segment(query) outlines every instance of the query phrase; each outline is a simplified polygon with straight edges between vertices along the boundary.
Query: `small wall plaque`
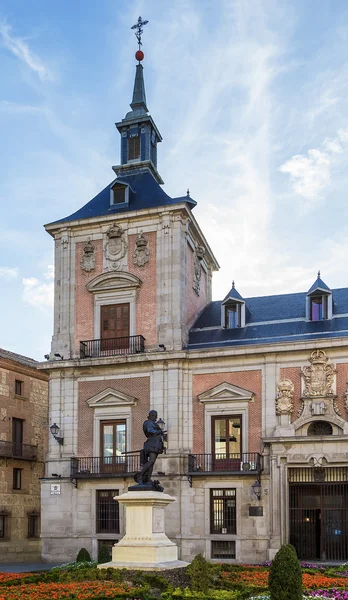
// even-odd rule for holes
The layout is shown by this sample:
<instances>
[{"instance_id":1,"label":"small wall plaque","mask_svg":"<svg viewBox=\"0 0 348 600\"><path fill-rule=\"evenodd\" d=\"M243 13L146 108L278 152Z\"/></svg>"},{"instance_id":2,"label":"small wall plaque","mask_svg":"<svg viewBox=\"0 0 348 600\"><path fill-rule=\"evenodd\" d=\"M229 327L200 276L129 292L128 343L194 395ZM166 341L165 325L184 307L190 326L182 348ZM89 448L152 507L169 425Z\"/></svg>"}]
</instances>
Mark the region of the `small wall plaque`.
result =
<instances>
[{"instance_id":1,"label":"small wall plaque","mask_svg":"<svg viewBox=\"0 0 348 600\"><path fill-rule=\"evenodd\" d=\"M249 506L249 516L256 517L263 517L263 506Z\"/></svg>"},{"instance_id":2,"label":"small wall plaque","mask_svg":"<svg viewBox=\"0 0 348 600\"><path fill-rule=\"evenodd\" d=\"M60 495L61 493L61 484L51 484L50 489L50 494L53 495Z\"/></svg>"}]
</instances>

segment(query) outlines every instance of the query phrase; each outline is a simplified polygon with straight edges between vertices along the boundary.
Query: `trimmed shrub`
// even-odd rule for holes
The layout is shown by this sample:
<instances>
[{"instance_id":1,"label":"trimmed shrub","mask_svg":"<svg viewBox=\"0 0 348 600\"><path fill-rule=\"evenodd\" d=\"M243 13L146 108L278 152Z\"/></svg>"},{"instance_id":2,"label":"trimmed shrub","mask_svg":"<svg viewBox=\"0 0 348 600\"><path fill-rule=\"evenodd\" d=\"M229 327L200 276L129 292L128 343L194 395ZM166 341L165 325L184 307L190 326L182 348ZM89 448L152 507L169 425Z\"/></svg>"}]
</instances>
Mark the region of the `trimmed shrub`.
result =
<instances>
[{"instance_id":1,"label":"trimmed shrub","mask_svg":"<svg viewBox=\"0 0 348 600\"><path fill-rule=\"evenodd\" d=\"M81 548L79 552L78 553L76 560L77 563L84 562L90 562L91 560L90 554L89 553L85 548Z\"/></svg>"},{"instance_id":2,"label":"trimmed shrub","mask_svg":"<svg viewBox=\"0 0 348 600\"><path fill-rule=\"evenodd\" d=\"M202 554L197 554L187 569L187 574L190 579L191 587L192 591L207 593L210 588L214 587L214 583L221 569L220 565L213 565L207 562Z\"/></svg>"},{"instance_id":3,"label":"trimmed shrub","mask_svg":"<svg viewBox=\"0 0 348 600\"><path fill-rule=\"evenodd\" d=\"M277 553L270 567L268 584L270 593L270 600L302 600L302 576L300 564L298 560L295 548L289 544L283 545Z\"/></svg>"},{"instance_id":4,"label":"trimmed shrub","mask_svg":"<svg viewBox=\"0 0 348 600\"><path fill-rule=\"evenodd\" d=\"M98 555L98 564L103 564L111 561L111 558L110 553L106 545L101 545Z\"/></svg>"}]
</instances>

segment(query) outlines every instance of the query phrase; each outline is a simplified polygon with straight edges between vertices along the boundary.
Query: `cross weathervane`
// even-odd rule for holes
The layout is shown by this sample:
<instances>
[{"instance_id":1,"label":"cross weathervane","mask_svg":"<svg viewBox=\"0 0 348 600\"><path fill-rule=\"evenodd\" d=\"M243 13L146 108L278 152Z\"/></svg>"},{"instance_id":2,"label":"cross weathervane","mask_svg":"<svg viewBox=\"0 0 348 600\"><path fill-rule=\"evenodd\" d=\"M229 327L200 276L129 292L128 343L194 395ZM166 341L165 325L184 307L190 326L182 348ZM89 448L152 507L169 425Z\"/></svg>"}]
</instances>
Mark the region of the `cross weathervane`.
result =
<instances>
[{"instance_id":1,"label":"cross weathervane","mask_svg":"<svg viewBox=\"0 0 348 600\"><path fill-rule=\"evenodd\" d=\"M137 39L139 47L139 51L140 49L141 44L142 46L141 38L143 31L143 26L144 26L149 22L146 20L142 20L141 16L139 16L137 23L130 28L133 29L137 29L137 31L135 31L135 35Z\"/></svg>"}]
</instances>

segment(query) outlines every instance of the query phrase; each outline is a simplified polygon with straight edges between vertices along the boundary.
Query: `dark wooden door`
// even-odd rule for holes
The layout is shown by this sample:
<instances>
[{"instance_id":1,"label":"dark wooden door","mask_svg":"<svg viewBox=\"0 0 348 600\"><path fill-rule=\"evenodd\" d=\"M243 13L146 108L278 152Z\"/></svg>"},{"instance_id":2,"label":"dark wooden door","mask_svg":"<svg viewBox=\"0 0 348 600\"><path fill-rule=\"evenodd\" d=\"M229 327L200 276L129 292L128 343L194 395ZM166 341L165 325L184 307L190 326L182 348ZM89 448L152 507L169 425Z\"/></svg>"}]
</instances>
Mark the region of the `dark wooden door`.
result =
<instances>
[{"instance_id":1,"label":"dark wooden door","mask_svg":"<svg viewBox=\"0 0 348 600\"><path fill-rule=\"evenodd\" d=\"M116 354L118 350L126 348L129 346L129 327L130 305L127 303L124 304L106 305L101 306L101 351L115 351Z\"/></svg>"},{"instance_id":2,"label":"dark wooden door","mask_svg":"<svg viewBox=\"0 0 348 600\"><path fill-rule=\"evenodd\" d=\"M12 434L13 454L16 456L21 456L23 448L22 446L23 442L23 419L13 418L12 421Z\"/></svg>"},{"instance_id":3,"label":"dark wooden door","mask_svg":"<svg viewBox=\"0 0 348 600\"><path fill-rule=\"evenodd\" d=\"M220 416L212 417L212 451L213 467L214 471L240 471L242 458L241 453L241 441L242 417L239 415L230 415L228 416Z\"/></svg>"},{"instance_id":4,"label":"dark wooden door","mask_svg":"<svg viewBox=\"0 0 348 600\"><path fill-rule=\"evenodd\" d=\"M124 452L126 452L126 420L118 420L116 421L101 421L100 426L100 451L102 471L111 473L118 472L124 472L125 468L126 458Z\"/></svg>"}]
</instances>

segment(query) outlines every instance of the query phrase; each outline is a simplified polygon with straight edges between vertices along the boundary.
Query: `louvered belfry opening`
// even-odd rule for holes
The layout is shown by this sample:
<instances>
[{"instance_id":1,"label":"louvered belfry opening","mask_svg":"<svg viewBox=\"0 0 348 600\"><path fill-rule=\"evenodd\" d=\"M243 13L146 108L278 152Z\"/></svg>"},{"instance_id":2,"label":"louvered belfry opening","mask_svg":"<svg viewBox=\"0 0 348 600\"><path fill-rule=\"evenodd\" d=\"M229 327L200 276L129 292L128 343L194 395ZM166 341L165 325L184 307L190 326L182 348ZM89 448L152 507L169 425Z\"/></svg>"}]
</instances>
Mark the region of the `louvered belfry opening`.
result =
<instances>
[{"instance_id":1,"label":"louvered belfry opening","mask_svg":"<svg viewBox=\"0 0 348 600\"><path fill-rule=\"evenodd\" d=\"M296 548L299 558L326 561L346 561L348 557L348 469L344 467L334 467L330 468L316 467L317 468L289 469L289 507L290 543Z\"/></svg>"}]
</instances>

